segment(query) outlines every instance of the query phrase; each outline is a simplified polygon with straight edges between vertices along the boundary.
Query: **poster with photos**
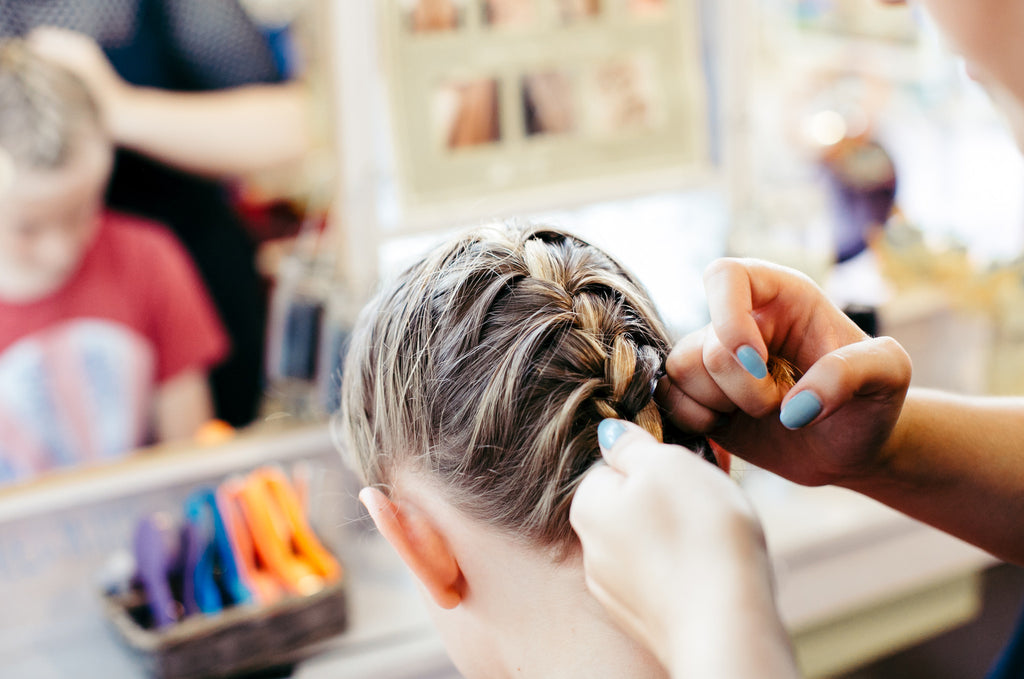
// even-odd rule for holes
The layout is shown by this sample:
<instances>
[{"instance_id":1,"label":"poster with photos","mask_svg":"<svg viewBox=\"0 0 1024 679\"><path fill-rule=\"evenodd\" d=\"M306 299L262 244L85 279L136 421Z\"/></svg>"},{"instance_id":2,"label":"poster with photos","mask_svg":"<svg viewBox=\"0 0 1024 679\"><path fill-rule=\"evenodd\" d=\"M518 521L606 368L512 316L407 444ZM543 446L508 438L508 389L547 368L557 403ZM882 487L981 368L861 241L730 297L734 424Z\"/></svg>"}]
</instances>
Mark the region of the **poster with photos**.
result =
<instances>
[{"instance_id":1,"label":"poster with photos","mask_svg":"<svg viewBox=\"0 0 1024 679\"><path fill-rule=\"evenodd\" d=\"M707 117L696 0L388 0L382 24L401 190L407 208L430 206L502 193L528 197L531 191L633 174L706 168L707 161Z\"/></svg>"},{"instance_id":2,"label":"poster with photos","mask_svg":"<svg viewBox=\"0 0 1024 679\"><path fill-rule=\"evenodd\" d=\"M853 38L866 38L901 43L916 43L919 32L913 8L909 5L899 5L859 0L794 0L799 25L804 29L820 31Z\"/></svg>"}]
</instances>

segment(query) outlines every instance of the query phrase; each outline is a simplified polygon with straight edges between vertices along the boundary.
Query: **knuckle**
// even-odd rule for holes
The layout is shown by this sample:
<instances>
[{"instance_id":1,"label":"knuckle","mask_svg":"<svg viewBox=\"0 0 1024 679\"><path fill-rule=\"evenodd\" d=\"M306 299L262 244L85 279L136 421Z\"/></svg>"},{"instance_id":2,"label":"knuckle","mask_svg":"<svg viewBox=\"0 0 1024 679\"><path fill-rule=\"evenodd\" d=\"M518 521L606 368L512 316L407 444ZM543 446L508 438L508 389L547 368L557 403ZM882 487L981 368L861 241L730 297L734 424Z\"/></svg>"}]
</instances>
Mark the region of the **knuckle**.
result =
<instances>
[{"instance_id":1,"label":"knuckle","mask_svg":"<svg viewBox=\"0 0 1024 679\"><path fill-rule=\"evenodd\" d=\"M585 518L580 515L581 510L577 499L579 495L578 490L570 506L569 521L572 528L578 533L585 532L586 526Z\"/></svg>"},{"instance_id":2,"label":"knuckle","mask_svg":"<svg viewBox=\"0 0 1024 679\"><path fill-rule=\"evenodd\" d=\"M693 428L693 425L689 418L677 412L671 412L667 414L669 421L681 431L685 433L702 433Z\"/></svg>"},{"instance_id":3,"label":"knuckle","mask_svg":"<svg viewBox=\"0 0 1024 679\"><path fill-rule=\"evenodd\" d=\"M696 413L691 418L691 430L697 433L705 434L711 431L717 426L719 419L719 415L707 409L702 409L702 412Z\"/></svg>"},{"instance_id":4,"label":"knuckle","mask_svg":"<svg viewBox=\"0 0 1024 679\"><path fill-rule=\"evenodd\" d=\"M720 341L726 344L739 340L743 335L746 328L741 318L730 317L722 321L715 327L715 331Z\"/></svg>"},{"instance_id":5,"label":"knuckle","mask_svg":"<svg viewBox=\"0 0 1024 679\"><path fill-rule=\"evenodd\" d=\"M713 261L705 268L703 278L705 282L720 275L735 271L739 268L742 268L741 259L728 258L720 258Z\"/></svg>"},{"instance_id":6,"label":"knuckle","mask_svg":"<svg viewBox=\"0 0 1024 679\"><path fill-rule=\"evenodd\" d=\"M874 339L880 350L890 354L900 361L909 365L911 360L909 355L905 348L896 340L889 336L881 336Z\"/></svg>"},{"instance_id":7,"label":"knuckle","mask_svg":"<svg viewBox=\"0 0 1024 679\"><path fill-rule=\"evenodd\" d=\"M680 399L676 413L676 419L681 422L685 430L696 433L705 433L714 428L718 418L716 413L689 397L684 397Z\"/></svg>"},{"instance_id":8,"label":"knuckle","mask_svg":"<svg viewBox=\"0 0 1024 679\"><path fill-rule=\"evenodd\" d=\"M660 404L665 411L674 417L678 417L683 411L685 403L685 394L677 387L673 386L663 397Z\"/></svg>"},{"instance_id":9,"label":"knuckle","mask_svg":"<svg viewBox=\"0 0 1024 679\"><path fill-rule=\"evenodd\" d=\"M732 355L719 343L714 346L709 346L705 345L703 356L704 365L711 374L721 374L727 372L733 367L734 359Z\"/></svg>"},{"instance_id":10,"label":"knuckle","mask_svg":"<svg viewBox=\"0 0 1024 679\"><path fill-rule=\"evenodd\" d=\"M665 362L665 370L667 375L674 381L685 376L694 362L694 357L691 352L685 349L681 345L677 345L668 355Z\"/></svg>"},{"instance_id":11,"label":"knuckle","mask_svg":"<svg viewBox=\"0 0 1024 679\"><path fill-rule=\"evenodd\" d=\"M809 275L797 269L774 262L762 260L752 260L761 268L781 275L789 279L789 283L796 283L805 287L810 287L817 291L821 290Z\"/></svg>"},{"instance_id":12,"label":"knuckle","mask_svg":"<svg viewBox=\"0 0 1024 679\"><path fill-rule=\"evenodd\" d=\"M850 375L853 371L850 358L844 351L839 351L828 354L825 358L826 366L830 373L835 377L844 378Z\"/></svg>"},{"instance_id":13,"label":"knuckle","mask_svg":"<svg viewBox=\"0 0 1024 679\"><path fill-rule=\"evenodd\" d=\"M761 397L751 400L743 409L747 414L756 419L760 419L768 416L774 413L777 409L779 404L773 399Z\"/></svg>"},{"instance_id":14,"label":"knuckle","mask_svg":"<svg viewBox=\"0 0 1024 679\"><path fill-rule=\"evenodd\" d=\"M704 331L699 331L682 338L671 351L666 360L665 367L667 374L674 379L683 378L701 361L704 339Z\"/></svg>"},{"instance_id":15,"label":"knuckle","mask_svg":"<svg viewBox=\"0 0 1024 679\"><path fill-rule=\"evenodd\" d=\"M904 381L910 381L912 374L912 360L909 354L903 346L893 338L888 336L874 338L879 350L886 353L892 357L897 376Z\"/></svg>"}]
</instances>

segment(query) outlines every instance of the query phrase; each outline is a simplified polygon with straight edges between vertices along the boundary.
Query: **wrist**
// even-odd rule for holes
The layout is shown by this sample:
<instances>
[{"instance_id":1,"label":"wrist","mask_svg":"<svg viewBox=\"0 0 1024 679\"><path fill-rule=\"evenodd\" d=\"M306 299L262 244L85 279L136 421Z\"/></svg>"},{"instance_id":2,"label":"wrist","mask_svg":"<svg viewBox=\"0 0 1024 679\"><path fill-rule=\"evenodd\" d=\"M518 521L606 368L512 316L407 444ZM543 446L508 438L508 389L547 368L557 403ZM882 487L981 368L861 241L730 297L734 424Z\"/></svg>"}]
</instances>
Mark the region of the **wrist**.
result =
<instances>
[{"instance_id":1,"label":"wrist","mask_svg":"<svg viewBox=\"0 0 1024 679\"><path fill-rule=\"evenodd\" d=\"M788 636L783 627L775 603L773 578L767 551L751 543L746 554L736 553L726 568L710 571L701 583L695 583L693 593L685 602L685 613L678 616L683 619L668 632L664 662L672 677L727 677L742 679L768 676L777 677L796 677L796 671ZM735 647L736 639L746 639L743 652L738 654Z\"/></svg>"},{"instance_id":2,"label":"wrist","mask_svg":"<svg viewBox=\"0 0 1024 679\"><path fill-rule=\"evenodd\" d=\"M913 441L917 415L915 400L911 395L902 405L894 426L886 438L878 444L876 454L865 464L859 472L837 482L836 485L873 497L889 489L904 487L912 482L914 475L912 471Z\"/></svg>"},{"instance_id":3,"label":"wrist","mask_svg":"<svg viewBox=\"0 0 1024 679\"><path fill-rule=\"evenodd\" d=\"M723 670L734 662L733 644L736 638L746 638L740 633L748 628L761 635L768 629L781 629L776 613L772 570L762 527L751 509L746 506L722 513L724 521L714 525L715 540L702 542L701 555L681 562L691 566L678 574L677 585L666 599L662 618L665 622L660 648L653 649L674 677L707 676L735 676Z\"/></svg>"},{"instance_id":4,"label":"wrist","mask_svg":"<svg viewBox=\"0 0 1024 679\"><path fill-rule=\"evenodd\" d=\"M112 86L101 104L104 120L112 140L117 145L131 148L138 145L138 139L142 136L141 129L145 119L149 96L148 88L134 86L127 83L119 83Z\"/></svg>"}]
</instances>

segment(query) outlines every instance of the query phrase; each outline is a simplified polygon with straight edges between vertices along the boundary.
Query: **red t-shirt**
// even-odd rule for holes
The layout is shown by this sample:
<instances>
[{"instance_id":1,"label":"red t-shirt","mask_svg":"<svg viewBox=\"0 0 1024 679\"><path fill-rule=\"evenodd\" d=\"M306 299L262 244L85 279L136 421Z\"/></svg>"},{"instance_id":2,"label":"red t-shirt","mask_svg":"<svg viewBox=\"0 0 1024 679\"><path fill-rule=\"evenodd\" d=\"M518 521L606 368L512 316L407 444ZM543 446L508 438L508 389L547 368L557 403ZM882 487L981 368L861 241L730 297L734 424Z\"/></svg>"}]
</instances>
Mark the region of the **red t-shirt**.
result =
<instances>
[{"instance_id":1,"label":"red t-shirt","mask_svg":"<svg viewBox=\"0 0 1024 679\"><path fill-rule=\"evenodd\" d=\"M149 434L154 392L159 385L188 369L206 369L223 359L228 350L228 340L200 279L185 251L170 233L155 224L108 212L76 272L59 291L41 300L25 304L0 302L0 482L26 478L46 469L117 457L145 443Z\"/></svg>"}]
</instances>

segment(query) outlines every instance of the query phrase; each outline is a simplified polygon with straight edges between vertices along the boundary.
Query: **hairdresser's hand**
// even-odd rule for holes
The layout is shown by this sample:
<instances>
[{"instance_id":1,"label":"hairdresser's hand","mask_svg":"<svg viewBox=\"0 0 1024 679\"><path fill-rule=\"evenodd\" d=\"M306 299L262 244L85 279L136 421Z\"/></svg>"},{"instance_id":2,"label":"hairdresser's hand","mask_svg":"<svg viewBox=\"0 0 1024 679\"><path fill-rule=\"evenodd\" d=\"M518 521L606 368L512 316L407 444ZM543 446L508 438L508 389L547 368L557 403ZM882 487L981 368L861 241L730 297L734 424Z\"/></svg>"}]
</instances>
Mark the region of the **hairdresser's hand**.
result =
<instances>
[{"instance_id":1,"label":"hairdresser's hand","mask_svg":"<svg viewBox=\"0 0 1024 679\"><path fill-rule=\"evenodd\" d=\"M675 677L796 677L788 644L774 607L770 571L762 530L746 497L728 475L681 447L661 444L637 426L607 419L598 431L606 464L595 466L582 480L572 503L570 520L582 543L587 585L594 596L626 631L651 650ZM757 640L756 645L745 642L744 653L735 653L735 639Z\"/></svg>"},{"instance_id":2,"label":"hairdresser's hand","mask_svg":"<svg viewBox=\"0 0 1024 679\"><path fill-rule=\"evenodd\" d=\"M97 43L91 37L71 31L47 27L37 29L30 34L29 43L38 54L68 69L84 81L99 106L109 133L116 144L183 170L213 177L234 177L302 162L309 152L311 141L309 99L302 83L257 84L207 92L182 92L132 85L118 75Z\"/></svg>"},{"instance_id":3,"label":"hairdresser's hand","mask_svg":"<svg viewBox=\"0 0 1024 679\"><path fill-rule=\"evenodd\" d=\"M118 116L127 99L131 97L134 88L120 77L108 60L98 43L90 36L70 30L52 27L42 27L34 30L28 36L29 45L38 54L72 72L84 82L100 108L113 135L117 136Z\"/></svg>"},{"instance_id":4,"label":"hairdresser's hand","mask_svg":"<svg viewBox=\"0 0 1024 679\"><path fill-rule=\"evenodd\" d=\"M666 361L667 378L659 385L658 398L674 422L685 430L704 432L734 454L796 482L811 485L848 482L880 473L888 457L887 448L909 387L912 363L904 350L891 338L869 338L831 302L811 280L796 271L757 260L722 259L711 264L704 277L712 323L682 339ZM770 355L788 359L803 374L793 387L765 376L765 359Z\"/></svg>"}]
</instances>

